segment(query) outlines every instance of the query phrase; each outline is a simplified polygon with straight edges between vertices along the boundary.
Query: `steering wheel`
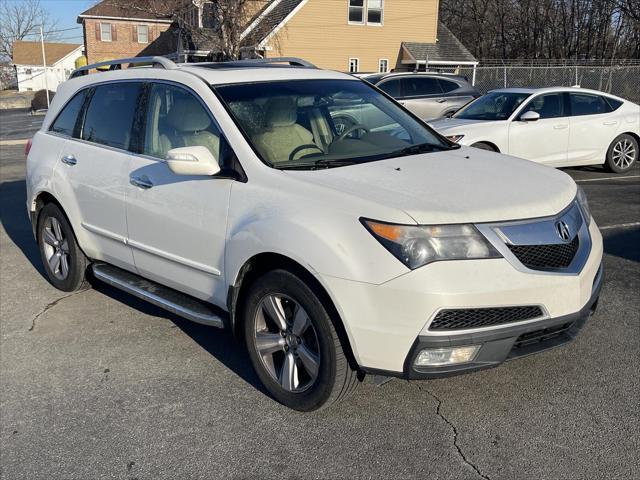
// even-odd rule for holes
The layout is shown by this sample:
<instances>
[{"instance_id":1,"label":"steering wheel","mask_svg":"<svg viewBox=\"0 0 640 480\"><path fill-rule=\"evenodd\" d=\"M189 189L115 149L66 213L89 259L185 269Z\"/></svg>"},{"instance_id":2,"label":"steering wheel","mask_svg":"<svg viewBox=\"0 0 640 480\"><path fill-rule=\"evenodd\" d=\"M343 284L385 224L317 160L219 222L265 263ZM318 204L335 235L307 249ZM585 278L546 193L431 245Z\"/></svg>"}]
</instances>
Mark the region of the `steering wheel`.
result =
<instances>
[{"instance_id":1,"label":"steering wheel","mask_svg":"<svg viewBox=\"0 0 640 480\"><path fill-rule=\"evenodd\" d=\"M352 126L347 128L342 134L337 137L334 141L340 141L344 140L347 136L355 131L359 130L363 130L366 133L370 133L370 130L365 126L361 124L356 124Z\"/></svg>"},{"instance_id":2,"label":"steering wheel","mask_svg":"<svg viewBox=\"0 0 640 480\"><path fill-rule=\"evenodd\" d=\"M322 154L326 153L321 148L314 144L305 144L297 147L290 153L289 157L289 161L293 161L296 154L301 151L303 150L310 149L315 149L322 153Z\"/></svg>"}]
</instances>

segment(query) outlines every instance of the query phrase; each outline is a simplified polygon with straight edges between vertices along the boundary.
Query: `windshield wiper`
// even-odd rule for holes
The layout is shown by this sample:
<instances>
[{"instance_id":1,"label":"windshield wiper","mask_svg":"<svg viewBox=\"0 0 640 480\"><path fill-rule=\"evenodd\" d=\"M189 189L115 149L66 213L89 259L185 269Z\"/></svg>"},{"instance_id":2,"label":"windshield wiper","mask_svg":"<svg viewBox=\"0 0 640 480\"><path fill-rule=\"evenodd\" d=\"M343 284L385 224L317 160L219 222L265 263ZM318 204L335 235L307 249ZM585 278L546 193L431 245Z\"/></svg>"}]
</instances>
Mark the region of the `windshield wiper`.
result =
<instances>
[{"instance_id":1,"label":"windshield wiper","mask_svg":"<svg viewBox=\"0 0 640 480\"><path fill-rule=\"evenodd\" d=\"M443 151L460 148L460 145L457 144L450 146L439 145L430 143L423 143L409 146L393 152L389 155L399 156L403 156L414 155L422 153L429 153L439 151Z\"/></svg>"},{"instance_id":2,"label":"windshield wiper","mask_svg":"<svg viewBox=\"0 0 640 480\"><path fill-rule=\"evenodd\" d=\"M337 167L351 165L361 163L359 160L351 159L341 159L329 160L321 159L314 162L294 163L280 165L273 167L282 170L301 170L312 169L310 170L326 167Z\"/></svg>"}]
</instances>

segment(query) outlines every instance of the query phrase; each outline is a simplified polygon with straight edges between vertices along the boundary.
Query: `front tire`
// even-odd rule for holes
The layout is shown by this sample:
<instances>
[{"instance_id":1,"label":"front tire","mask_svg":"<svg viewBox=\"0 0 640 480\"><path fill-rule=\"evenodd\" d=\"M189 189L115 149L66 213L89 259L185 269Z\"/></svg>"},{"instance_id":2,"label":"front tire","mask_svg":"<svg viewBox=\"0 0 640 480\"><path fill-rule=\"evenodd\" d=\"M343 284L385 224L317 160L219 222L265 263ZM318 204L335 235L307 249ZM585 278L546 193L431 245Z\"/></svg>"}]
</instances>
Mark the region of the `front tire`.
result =
<instances>
[{"instance_id":1,"label":"front tire","mask_svg":"<svg viewBox=\"0 0 640 480\"><path fill-rule=\"evenodd\" d=\"M58 289L67 292L79 291L88 287L88 283L85 274L89 261L79 247L72 229L67 219L57 205L49 203L41 209L38 219L37 238L42 260L47 278L52 285Z\"/></svg>"},{"instance_id":2,"label":"front tire","mask_svg":"<svg viewBox=\"0 0 640 480\"><path fill-rule=\"evenodd\" d=\"M284 270L274 270L261 277L250 286L245 301L242 317L245 343L253 366L259 378L273 398L288 407L300 411L311 411L326 407L344 398L354 391L359 382L356 371L351 369L329 314L316 291L291 272Z\"/></svg>"},{"instance_id":3,"label":"front tire","mask_svg":"<svg viewBox=\"0 0 640 480\"><path fill-rule=\"evenodd\" d=\"M624 173L630 170L634 165L638 158L639 149L637 140L632 136L628 134L622 134L615 139L609 147L606 159L605 167L608 171L616 173Z\"/></svg>"}]
</instances>

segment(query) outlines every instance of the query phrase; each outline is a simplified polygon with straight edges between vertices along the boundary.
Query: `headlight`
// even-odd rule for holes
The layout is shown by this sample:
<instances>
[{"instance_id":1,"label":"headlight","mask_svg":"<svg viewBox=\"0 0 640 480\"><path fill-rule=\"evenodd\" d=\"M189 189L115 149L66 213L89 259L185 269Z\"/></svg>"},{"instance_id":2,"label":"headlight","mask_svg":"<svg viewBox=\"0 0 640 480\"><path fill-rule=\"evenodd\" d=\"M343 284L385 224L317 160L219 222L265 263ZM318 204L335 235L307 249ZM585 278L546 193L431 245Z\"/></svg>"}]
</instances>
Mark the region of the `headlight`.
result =
<instances>
[{"instance_id":1,"label":"headlight","mask_svg":"<svg viewBox=\"0 0 640 480\"><path fill-rule=\"evenodd\" d=\"M453 135L449 136L446 136L446 138L452 142L457 143L462 139L464 138L464 135Z\"/></svg>"},{"instance_id":2,"label":"headlight","mask_svg":"<svg viewBox=\"0 0 640 480\"><path fill-rule=\"evenodd\" d=\"M473 225L412 226L382 223L366 219L362 219L363 224L378 241L390 252L410 269L414 269L435 261L446 260L500 258L501 256L495 249Z\"/></svg>"},{"instance_id":3,"label":"headlight","mask_svg":"<svg viewBox=\"0 0 640 480\"><path fill-rule=\"evenodd\" d=\"M586 195L583 189L579 185L577 188L577 199L582 212L588 226L591 222L591 214Z\"/></svg>"}]
</instances>

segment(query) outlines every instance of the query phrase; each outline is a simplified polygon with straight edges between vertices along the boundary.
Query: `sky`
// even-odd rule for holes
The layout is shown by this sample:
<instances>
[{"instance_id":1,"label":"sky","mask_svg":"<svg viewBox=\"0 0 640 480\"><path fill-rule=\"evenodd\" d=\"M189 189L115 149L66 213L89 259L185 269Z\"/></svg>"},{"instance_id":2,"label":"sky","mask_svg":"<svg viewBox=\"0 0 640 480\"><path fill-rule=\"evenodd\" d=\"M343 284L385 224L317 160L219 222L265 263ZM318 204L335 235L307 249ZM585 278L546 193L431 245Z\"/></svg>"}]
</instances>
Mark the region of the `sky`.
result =
<instances>
[{"instance_id":1,"label":"sky","mask_svg":"<svg viewBox=\"0 0 640 480\"><path fill-rule=\"evenodd\" d=\"M41 5L49 14L51 21L57 21L57 30L70 29L74 29L59 33L59 37L54 40L69 43L83 43L81 24L76 23L77 16L97 2L96 0L40 0Z\"/></svg>"}]
</instances>

